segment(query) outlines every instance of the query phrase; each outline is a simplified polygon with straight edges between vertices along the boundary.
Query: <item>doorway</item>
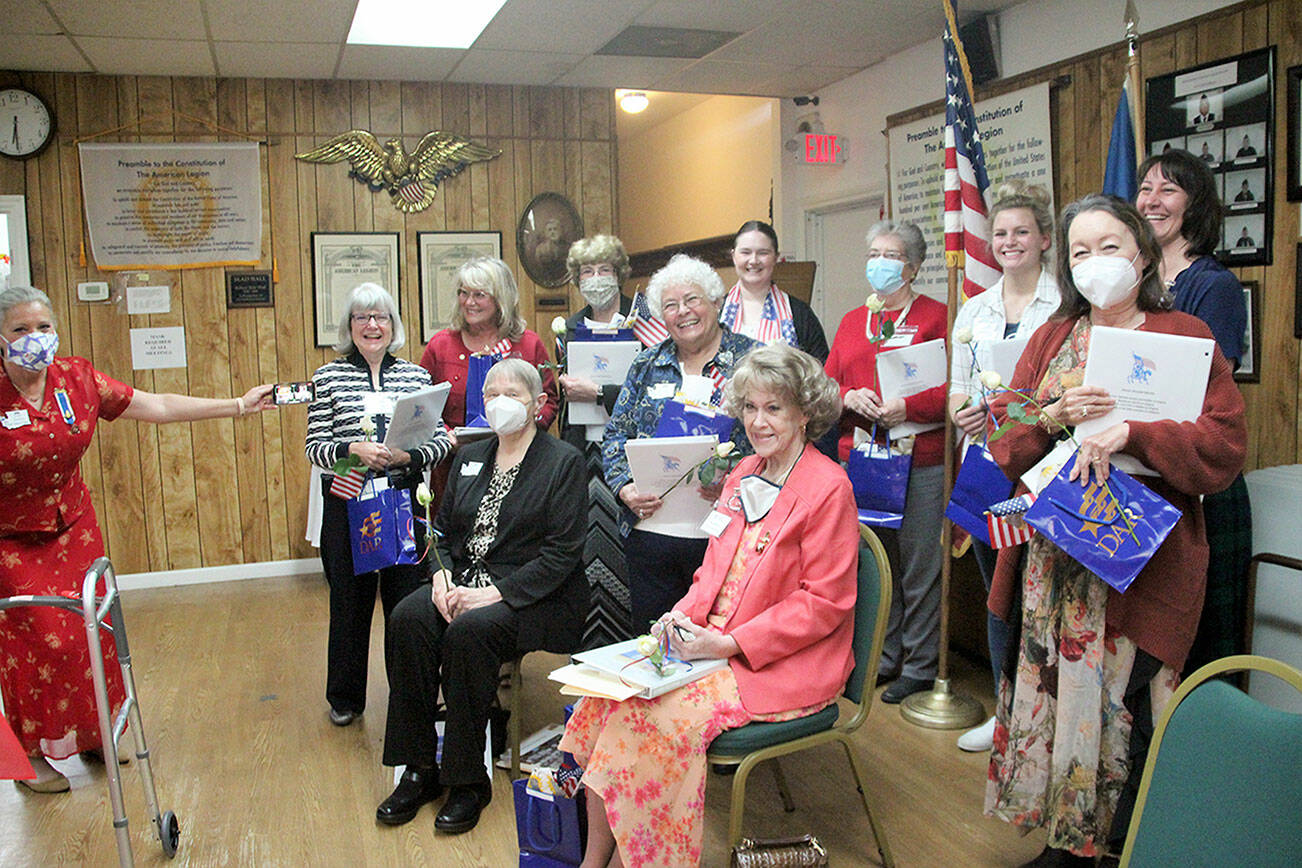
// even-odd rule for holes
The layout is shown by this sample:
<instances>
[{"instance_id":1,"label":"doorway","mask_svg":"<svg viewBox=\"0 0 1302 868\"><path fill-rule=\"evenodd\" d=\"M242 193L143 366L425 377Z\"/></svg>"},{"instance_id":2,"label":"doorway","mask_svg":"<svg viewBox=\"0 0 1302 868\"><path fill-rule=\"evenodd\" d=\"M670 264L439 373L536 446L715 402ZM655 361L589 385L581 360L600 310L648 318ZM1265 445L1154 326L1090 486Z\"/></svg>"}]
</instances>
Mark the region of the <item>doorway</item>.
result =
<instances>
[{"instance_id":1,"label":"doorway","mask_svg":"<svg viewBox=\"0 0 1302 868\"><path fill-rule=\"evenodd\" d=\"M869 227L880 218L883 201L877 196L805 211L805 256L818 264L811 301L811 306L822 324L830 345L841 320L845 314L864 302L867 284L864 275L865 236Z\"/></svg>"}]
</instances>

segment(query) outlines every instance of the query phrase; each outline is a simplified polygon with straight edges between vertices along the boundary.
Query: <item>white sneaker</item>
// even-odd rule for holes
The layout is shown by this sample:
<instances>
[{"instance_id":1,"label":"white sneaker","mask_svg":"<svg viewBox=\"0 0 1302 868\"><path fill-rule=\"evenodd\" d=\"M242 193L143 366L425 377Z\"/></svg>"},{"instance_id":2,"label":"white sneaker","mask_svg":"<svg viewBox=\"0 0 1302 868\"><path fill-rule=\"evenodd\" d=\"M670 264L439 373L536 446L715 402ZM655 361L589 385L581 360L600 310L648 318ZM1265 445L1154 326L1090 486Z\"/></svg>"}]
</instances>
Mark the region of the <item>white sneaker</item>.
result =
<instances>
[{"instance_id":1,"label":"white sneaker","mask_svg":"<svg viewBox=\"0 0 1302 868\"><path fill-rule=\"evenodd\" d=\"M46 794L67 792L70 788L70 784L66 777L56 769L42 756L28 757L36 776L35 780L16 780L18 784L33 792Z\"/></svg>"},{"instance_id":2,"label":"white sneaker","mask_svg":"<svg viewBox=\"0 0 1302 868\"><path fill-rule=\"evenodd\" d=\"M996 719L992 717L983 724L964 733L957 739L957 745L961 750L969 752L987 752L991 750L993 745L993 736Z\"/></svg>"}]
</instances>

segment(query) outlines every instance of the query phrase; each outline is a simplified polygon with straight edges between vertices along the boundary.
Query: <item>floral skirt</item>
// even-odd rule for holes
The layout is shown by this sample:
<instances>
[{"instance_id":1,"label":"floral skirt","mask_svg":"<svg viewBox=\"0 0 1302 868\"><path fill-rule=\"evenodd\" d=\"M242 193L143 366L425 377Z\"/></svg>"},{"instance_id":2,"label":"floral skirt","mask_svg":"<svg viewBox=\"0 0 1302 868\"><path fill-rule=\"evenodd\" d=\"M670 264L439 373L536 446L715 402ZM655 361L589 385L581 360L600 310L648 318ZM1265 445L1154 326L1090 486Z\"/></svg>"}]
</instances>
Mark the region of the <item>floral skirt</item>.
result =
<instances>
[{"instance_id":1,"label":"floral skirt","mask_svg":"<svg viewBox=\"0 0 1302 868\"><path fill-rule=\"evenodd\" d=\"M46 606L26 606L0 611L0 691L3 695L4 712L25 751L59 759L102 746L84 623L79 613ZM84 573L93 560L105 552L94 512L89 511L60 533L32 533L0 537L0 597L27 595L79 597ZM109 633L100 631L110 703L116 711L125 695L113 639Z\"/></svg>"},{"instance_id":2,"label":"floral skirt","mask_svg":"<svg viewBox=\"0 0 1302 868\"><path fill-rule=\"evenodd\" d=\"M1027 830L1043 826L1048 830L1048 846L1089 857L1104 852L1118 798L1130 771L1128 757L1131 717L1123 702L1137 648L1127 637L1108 632L1105 626L1107 585L1048 541L1036 536L1029 542L1022 591L1022 626L1015 678L1002 677L996 707L996 725L985 799L985 812ZM1153 716L1156 720L1178 684L1178 673L1165 664L1150 684Z\"/></svg>"},{"instance_id":3,"label":"floral skirt","mask_svg":"<svg viewBox=\"0 0 1302 868\"><path fill-rule=\"evenodd\" d=\"M584 771L582 783L604 800L607 816L624 864L632 868L640 866L697 866L701 861L707 747L722 731L744 725L752 719L742 706L731 668L725 668L653 700L634 698L622 702L586 697L577 704L559 747L573 754Z\"/></svg>"}]
</instances>

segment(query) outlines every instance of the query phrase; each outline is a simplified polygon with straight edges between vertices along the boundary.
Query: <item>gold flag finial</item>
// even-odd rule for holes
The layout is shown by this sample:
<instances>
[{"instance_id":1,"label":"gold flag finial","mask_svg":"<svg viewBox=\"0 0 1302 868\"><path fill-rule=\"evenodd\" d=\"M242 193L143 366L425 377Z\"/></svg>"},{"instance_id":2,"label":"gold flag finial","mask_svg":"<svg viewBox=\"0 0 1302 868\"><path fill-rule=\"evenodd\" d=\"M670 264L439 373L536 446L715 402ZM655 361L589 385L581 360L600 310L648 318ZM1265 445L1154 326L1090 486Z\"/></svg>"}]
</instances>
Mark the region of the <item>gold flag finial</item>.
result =
<instances>
[{"instance_id":1,"label":"gold flag finial","mask_svg":"<svg viewBox=\"0 0 1302 868\"><path fill-rule=\"evenodd\" d=\"M1127 0L1124 19L1126 28L1126 37L1131 53L1135 51L1139 37L1139 16L1133 0Z\"/></svg>"}]
</instances>

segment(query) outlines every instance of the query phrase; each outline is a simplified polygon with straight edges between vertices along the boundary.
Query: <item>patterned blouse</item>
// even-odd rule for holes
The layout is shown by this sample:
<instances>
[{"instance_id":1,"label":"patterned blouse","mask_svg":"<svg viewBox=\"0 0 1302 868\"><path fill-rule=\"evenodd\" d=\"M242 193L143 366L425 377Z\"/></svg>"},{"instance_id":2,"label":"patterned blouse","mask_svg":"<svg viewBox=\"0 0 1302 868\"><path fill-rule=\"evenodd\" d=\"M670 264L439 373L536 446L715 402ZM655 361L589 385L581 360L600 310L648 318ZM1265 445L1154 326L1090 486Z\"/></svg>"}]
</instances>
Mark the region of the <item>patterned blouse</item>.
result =
<instances>
[{"instance_id":1,"label":"patterned blouse","mask_svg":"<svg viewBox=\"0 0 1302 868\"><path fill-rule=\"evenodd\" d=\"M487 490L479 505L472 531L466 543L466 552L472 562L459 581L461 585L478 588L487 587L493 584L493 575L484 567L484 558L497 535L498 523L502 503L516 481L521 464L517 464L506 470L495 467Z\"/></svg>"}]
</instances>

